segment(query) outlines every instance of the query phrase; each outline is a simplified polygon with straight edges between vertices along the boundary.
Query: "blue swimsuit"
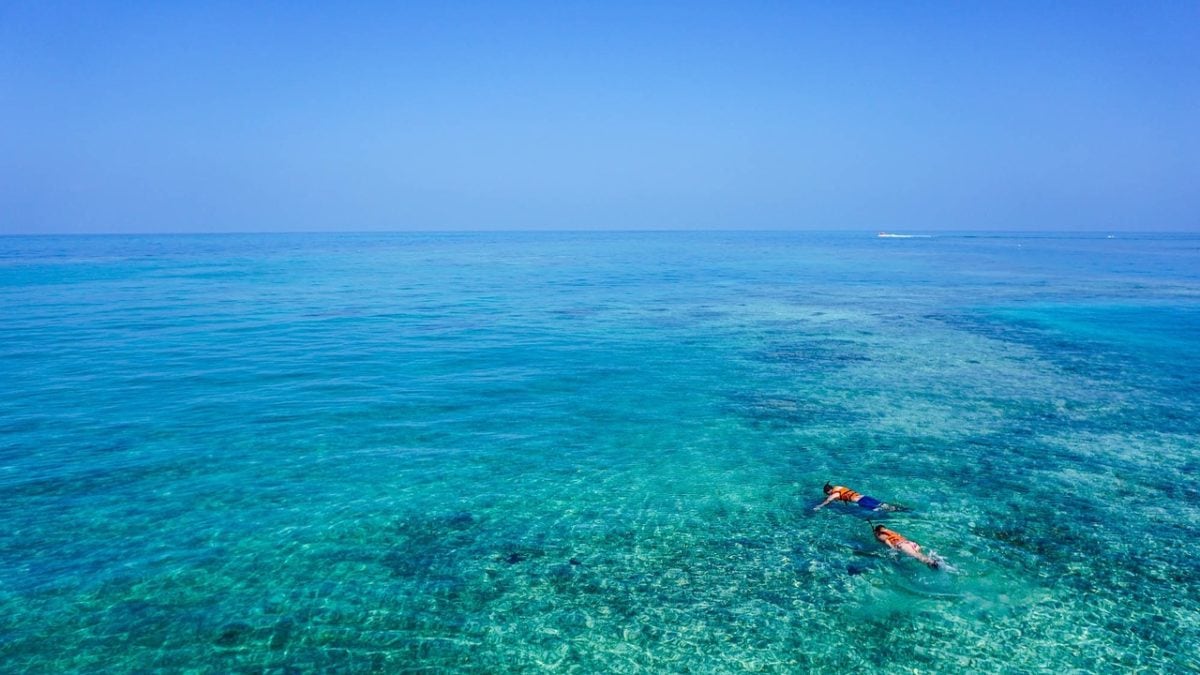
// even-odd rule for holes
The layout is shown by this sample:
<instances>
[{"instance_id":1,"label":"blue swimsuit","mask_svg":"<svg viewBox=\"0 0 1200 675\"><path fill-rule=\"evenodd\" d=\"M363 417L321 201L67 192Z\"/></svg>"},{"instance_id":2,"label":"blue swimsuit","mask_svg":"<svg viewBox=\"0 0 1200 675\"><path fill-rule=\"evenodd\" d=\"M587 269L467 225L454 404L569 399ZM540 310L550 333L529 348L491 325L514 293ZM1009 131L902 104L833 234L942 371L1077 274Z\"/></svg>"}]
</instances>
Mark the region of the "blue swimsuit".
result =
<instances>
[{"instance_id":1,"label":"blue swimsuit","mask_svg":"<svg viewBox=\"0 0 1200 675\"><path fill-rule=\"evenodd\" d=\"M857 503L861 507L870 510L875 510L884 503L881 501L866 495L862 495Z\"/></svg>"}]
</instances>

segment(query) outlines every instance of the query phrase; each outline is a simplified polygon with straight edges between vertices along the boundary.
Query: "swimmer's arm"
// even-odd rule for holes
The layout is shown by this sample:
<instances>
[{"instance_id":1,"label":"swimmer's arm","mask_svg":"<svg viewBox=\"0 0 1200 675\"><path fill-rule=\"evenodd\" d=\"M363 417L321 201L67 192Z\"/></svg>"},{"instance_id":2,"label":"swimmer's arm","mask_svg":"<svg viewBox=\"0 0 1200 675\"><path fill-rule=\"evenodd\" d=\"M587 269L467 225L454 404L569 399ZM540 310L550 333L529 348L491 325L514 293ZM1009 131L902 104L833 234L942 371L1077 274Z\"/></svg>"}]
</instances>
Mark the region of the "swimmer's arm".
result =
<instances>
[{"instance_id":1,"label":"swimmer's arm","mask_svg":"<svg viewBox=\"0 0 1200 675\"><path fill-rule=\"evenodd\" d=\"M934 569L938 569L940 566L940 562L935 558L925 553L921 549L919 545L915 545L909 553L921 562Z\"/></svg>"},{"instance_id":2,"label":"swimmer's arm","mask_svg":"<svg viewBox=\"0 0 1200 675\"><path fill-rule=\"evenodd\" d=\"M837 498L841 492L835 491L828 496L822 503L812 509L815 511L825 506Z\"/></svg>"}]
</instances>

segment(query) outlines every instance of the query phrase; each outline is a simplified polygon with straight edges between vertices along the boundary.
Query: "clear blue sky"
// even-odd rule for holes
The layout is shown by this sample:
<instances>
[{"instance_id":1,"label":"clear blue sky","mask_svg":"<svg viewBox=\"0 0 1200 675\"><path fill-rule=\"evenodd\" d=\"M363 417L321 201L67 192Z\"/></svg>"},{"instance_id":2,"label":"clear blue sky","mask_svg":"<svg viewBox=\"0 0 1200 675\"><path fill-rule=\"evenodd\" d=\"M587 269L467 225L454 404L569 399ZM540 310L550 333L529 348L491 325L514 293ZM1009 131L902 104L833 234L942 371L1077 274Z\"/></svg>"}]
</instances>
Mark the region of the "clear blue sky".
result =
<instances>
[{"instance_id":1,"label":"clear blue sky","mask_svg":"<svg viewBox=\"0 0 1200 675\"><path fill-rule=\"evenodd\" d=\"M1200 2L946 2L634 2L320 3L290 2L15 2L0 2L0 232L102 232L510 229L879 229L1200 230Z\"/></svg>"}]
</instances>

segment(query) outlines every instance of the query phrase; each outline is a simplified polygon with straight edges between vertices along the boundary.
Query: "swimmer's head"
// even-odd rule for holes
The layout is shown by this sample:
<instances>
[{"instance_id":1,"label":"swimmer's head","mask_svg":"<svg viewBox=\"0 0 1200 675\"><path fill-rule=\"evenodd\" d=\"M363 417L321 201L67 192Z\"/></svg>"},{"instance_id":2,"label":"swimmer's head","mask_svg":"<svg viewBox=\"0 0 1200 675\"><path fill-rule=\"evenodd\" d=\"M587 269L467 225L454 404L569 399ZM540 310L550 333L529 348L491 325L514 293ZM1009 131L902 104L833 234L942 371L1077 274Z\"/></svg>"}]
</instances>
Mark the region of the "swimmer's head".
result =
<instances>
[{"instance_id":1,"label":"swimmer's head","mask_svg":"<svg viewBox=\"0 0 1200 675\"><path fill-rule=\"evenodd\" d=\"M829 494L833 490L833 486L827 481L823 488L823 490L825 494Z\"/></svg>"}]
</instances>

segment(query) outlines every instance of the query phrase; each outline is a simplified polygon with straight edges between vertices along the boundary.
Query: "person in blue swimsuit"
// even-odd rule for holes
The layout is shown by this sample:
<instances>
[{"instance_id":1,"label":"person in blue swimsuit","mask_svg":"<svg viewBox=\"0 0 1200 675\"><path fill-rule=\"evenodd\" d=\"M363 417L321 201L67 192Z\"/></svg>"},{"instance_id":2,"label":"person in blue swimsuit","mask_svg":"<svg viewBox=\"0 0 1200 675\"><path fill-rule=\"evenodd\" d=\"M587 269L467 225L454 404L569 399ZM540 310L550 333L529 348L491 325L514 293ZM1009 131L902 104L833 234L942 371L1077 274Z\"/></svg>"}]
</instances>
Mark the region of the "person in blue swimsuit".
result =
<instances>
[{"instance_id":1,"label":"person in blue swimsuit","mask_svg":"<svg viewBox=\"0 0 1200 675\"><path fill-rule=\"evenodd\" d=\"M873 511L898 511L901 507L885 503L873 497L856 492L844 486L835 486L827 482L823 488L827 497L822 503L813 508L814 512L836 500L848 503L855 503L865 509Z\"/></svg>"}]
</instances>

